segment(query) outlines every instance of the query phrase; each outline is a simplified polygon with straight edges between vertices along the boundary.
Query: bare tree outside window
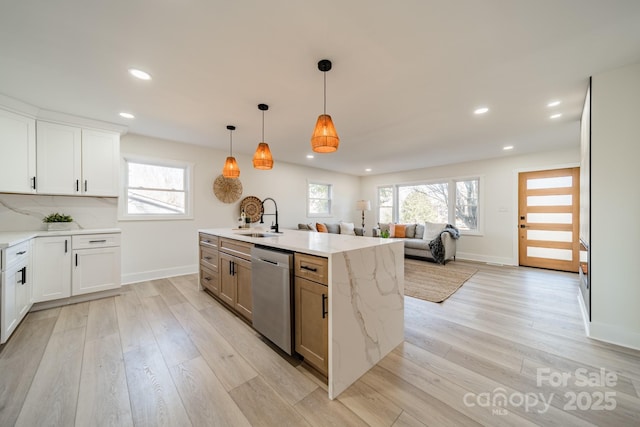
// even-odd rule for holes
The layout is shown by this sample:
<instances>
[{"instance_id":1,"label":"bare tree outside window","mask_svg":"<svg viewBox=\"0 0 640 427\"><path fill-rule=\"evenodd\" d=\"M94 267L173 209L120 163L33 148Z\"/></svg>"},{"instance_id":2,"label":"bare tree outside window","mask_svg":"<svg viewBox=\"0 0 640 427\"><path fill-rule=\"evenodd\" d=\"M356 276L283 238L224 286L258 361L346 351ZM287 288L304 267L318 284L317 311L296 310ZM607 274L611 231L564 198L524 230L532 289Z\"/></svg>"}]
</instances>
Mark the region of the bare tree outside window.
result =
<instances>
[{"instance_id":1,"label":"bare tree outside window","mask_svg":"<svg viewBox=\"0 0 640 427\"><path fill-rule=\"evenodd\" d=\"M308 183L308 215L322 215L327 216L331 215L331 184Z\"/></svg>"}]
</instances>

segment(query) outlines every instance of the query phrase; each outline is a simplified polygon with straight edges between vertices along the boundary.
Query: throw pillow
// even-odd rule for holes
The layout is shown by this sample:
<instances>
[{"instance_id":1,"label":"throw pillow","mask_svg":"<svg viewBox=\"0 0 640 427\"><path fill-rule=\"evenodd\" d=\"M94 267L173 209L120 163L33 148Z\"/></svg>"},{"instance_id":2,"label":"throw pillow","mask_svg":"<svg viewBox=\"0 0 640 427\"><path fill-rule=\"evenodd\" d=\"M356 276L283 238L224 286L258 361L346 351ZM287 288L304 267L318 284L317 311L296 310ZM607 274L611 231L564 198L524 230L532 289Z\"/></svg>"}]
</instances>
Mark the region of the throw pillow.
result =
<instances>
[{"instance_id":1,"label":"throw pillow","mask_svg":"<svg viewBox=\"0 0 640 427\"><path fill-rule=\"evenodd\" d=\"M398 238L402 238L406 237L406 225L402 224L395 224L394 231L394 237Z\"/></svg>"},{"instance_id":2,"label":"throw pillow","mask_svg":"<svg viewBox=\"0 0 640 427\"><path fill-rule=\"evenodd\" d=\"M395 232L395 228L396 224L390 223L389 226L389 238L393 238L396 237Z\"/></svg>"},{"instance_id":3,"label":"throw pillow","mask_svg":"<svg viewBox=\"0 0 640 427\"><path fill-rule=\"evenodd\" d=\"M439 235L441 231L445 228L446 224L442 223L425 222L425 228L423 238L425 240L430 241Z\"/></svg>"},{"instance_id":4,"label":"throw pillow","mask_svg":"<svg viewBox=\"0 0 640 427\"><path fill-rule=\"evenodd\" d=\"M328 231L327 227L322 223L316 223L316 227L317 231L323 233L327 233Z\"/></svg>"},{"instance_id":5,"label":"throw pillow","mask_svg":"<svg viewBox=\"0 0 640 427\"><path fill-rule=\"evenodd\" d=\"M354 223L350 223L340 222L339 224L340 230L340 234L346 234L355 235L355 227Z\"/></svg>"},{"instance_id":6,"label":"throw pillow","mask_svg":"<svg viewBox=\"0 0 640 427\"><path fill-rule=\"evenodd\" d=\"M306 224L299 223L298 225L298 229L301 230L310 230L309 226Z\"/></svg>"},{"instance_id":7,"label":"throw pillow","mask_svg":"<svg viewBox=\"0 0 640 427\"><path fill-rule=\"evenodd\" d=\"M310 231L315 231L313 232L317 231L315 225L313 223L309 223L308 225L307 223L307 226Z\"/></svg>"},{"instance_id":8,"label":"throw pillow","mask_svg":"<svg viewBox=\"0 0 640 427\"><path fill-rule=\"evenodd\" d=\"M340 228L338 223L325 223L325 225L327 229L328 232L334 234L339 234L340 232Z\"/></svg>"},{"instance_id":9,"label":"throw pillow","mask_svg":"<svg viewBox=\"0 0 640 427\"><path fill-rule=\"evenodd\" d=\"M416 224L415 236L413 236L417 239L423 238L424 234L424 230L425 228L424 224Z\"/></svg>"},{"instance_id":10,"label":"throw pillow","mask_svg":"<svg viewBox=\"0 0 640 427\"><path fill-rule=\"evenodd\" d=\"M405 233L405 237L408 238L414 238L416 233L416 224L407 224L406 226Z\"/></svg>"}]
</instances>

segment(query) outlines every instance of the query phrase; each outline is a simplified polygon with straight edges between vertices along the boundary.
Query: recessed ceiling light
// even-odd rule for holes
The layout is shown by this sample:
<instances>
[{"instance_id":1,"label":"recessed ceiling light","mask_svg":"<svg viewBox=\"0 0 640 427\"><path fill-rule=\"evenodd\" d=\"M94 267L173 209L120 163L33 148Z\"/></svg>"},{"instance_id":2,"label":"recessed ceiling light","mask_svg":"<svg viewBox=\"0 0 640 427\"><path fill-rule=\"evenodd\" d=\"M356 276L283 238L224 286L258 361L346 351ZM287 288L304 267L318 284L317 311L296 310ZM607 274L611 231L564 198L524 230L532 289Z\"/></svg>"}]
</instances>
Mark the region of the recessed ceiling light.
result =
<instances>
[{"instance_id":1,"label":"recessed ceiling light","mask_svg":"<svg viewBox=\"0 0 640 427\"><path fill-rule=\"evenodd\" d=\"M136 117L133 114L125 112L120 112L119 115L124 118L130 119L134 119Z\"/></svg>"},{"instance_id":2,"label":"recessed ceiling light","mask_svg":"<svg viewBox=\"0 0 640 427\"><path fill-rule=\"evenodd\" d=\"M557 113L550 116L551 119L556 119L561 117L562 115L561 113Z\"/></svg>"},{"instance_id":3,"label":"recessed ceiling light","mask_svg":"<svg viewBox=\"0 0 640 427\"><path fill-rule=\"evenodd\" d=\"M478 115L487 113L489 110L489 108L485 107L479 107L481 108L477 108L474 112L474 114Z\"/></svg>"},{"instance_id":4,"label":"recessed ceiling light","mask_svg":"<svg viewBox=\"0 0 640 427\"><path fill-rule=\"evenodd\" d=\"M151 80L151 75L148 73L139 69L131 68L128 70L131 75L139 79L144 80Z\"/></svg>"},{"instance_id":5,"label":"recessed ceiling light","mask_svg":"<svg viewBox=\"0 0 640 427\"><path fill-rule=\"evenodd\" d=\"M553 107L557 106L562 102L558 100L555 100L550 102L546 105L549 107Z\"/></svg>"},{"instance_id":6,"label":"recessed ceiling light","mask_svg":"<svg viewBox=\"0 0 640 427\"><path fill-rule=\"evenodd\" d=\"M503 149L503 150L507 151L510 150L511 150L515 147L512 145L506 145L508 146L504 146Z\"/></svg>"},{"instance_id":7,"label":"recessed ceiling light","mask_svg":"<svg viewBox=\"0 0 640 427\"><path fill-rule=\"evenodd\" d=\"M306 155L306 158L311 159L315 158L314 157L314 155L310 154Z\"/></svg>"},{"instance_id":8,"label":"recessed ceiling light","mask_svg":"<svg viewBox=\"0 0 640 427\"><path fill-rule=\"evenodd\" d=\"M366 172L370 172L373 170L370 168L366 168L365 170Z\"/></svg>"}]
</instances>

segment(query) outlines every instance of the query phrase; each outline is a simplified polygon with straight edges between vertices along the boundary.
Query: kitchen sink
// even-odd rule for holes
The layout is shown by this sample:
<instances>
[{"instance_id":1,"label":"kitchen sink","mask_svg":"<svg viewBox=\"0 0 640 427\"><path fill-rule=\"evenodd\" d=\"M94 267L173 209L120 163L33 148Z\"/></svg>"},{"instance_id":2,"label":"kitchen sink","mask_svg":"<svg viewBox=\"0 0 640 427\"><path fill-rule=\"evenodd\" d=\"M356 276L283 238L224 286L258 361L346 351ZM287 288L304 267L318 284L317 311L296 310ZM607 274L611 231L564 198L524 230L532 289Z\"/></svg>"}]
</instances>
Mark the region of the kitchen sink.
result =
<instances>
[{"instance_id":1,"label":"kitchen sink","mask_svg":"<svg viewBox=\"0 0 640 427\"><path fill-rule=\"evenodd\" d=\"M240 233L234 233L236 234L245 236L249 237L258 238L270 237L277 236L277 234L273 233L252 232L247 233L243 233L239 232Z\"/></svg>"}]
</instances>

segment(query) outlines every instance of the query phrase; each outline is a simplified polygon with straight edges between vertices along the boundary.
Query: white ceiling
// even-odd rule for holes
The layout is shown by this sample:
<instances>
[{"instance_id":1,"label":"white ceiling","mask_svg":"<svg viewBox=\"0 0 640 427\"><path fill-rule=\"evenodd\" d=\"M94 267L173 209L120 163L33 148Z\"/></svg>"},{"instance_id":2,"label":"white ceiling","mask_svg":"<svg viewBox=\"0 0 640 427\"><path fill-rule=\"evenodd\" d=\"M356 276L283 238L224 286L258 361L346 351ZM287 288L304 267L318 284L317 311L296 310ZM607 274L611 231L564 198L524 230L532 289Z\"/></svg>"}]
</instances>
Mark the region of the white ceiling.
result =
<instances>
[{"instance_id":1,"label":"white ceiling","mask_svg":"<svg viewBox=\"0 0 640 427\"><path fill-rule=\"evenodd\" d=\"M261 138L261 114L256 105L264 102L271 107L265 114L265 137L277 161L286 161L363 176L367 167L375 174L506 155L501 147L514 144L513 155L577 145L581 106L590 75L640 61L640 0L326 0L322 1L264 0L94 0L18 1L0 0L0 93L49 110L127 125L131 132L227 150L230 142L226 124L235 124L234 153L252 154ZM315 64L325 57L334 63L327 75L327 114L331 114L341 139L339 151L309 159L311 131L323 107L323 76ZM126 72L129 67L143 68L154 76L150 82L135 80ZM490 113L476 117L472 111L479 106L489 106ZM136 114L134 121L118 117L120 110ZM553 109L545 105L556 98L563 102ZM548 119L556 111L564 115L559 119Z\"/></svg>"}]
</instances>

